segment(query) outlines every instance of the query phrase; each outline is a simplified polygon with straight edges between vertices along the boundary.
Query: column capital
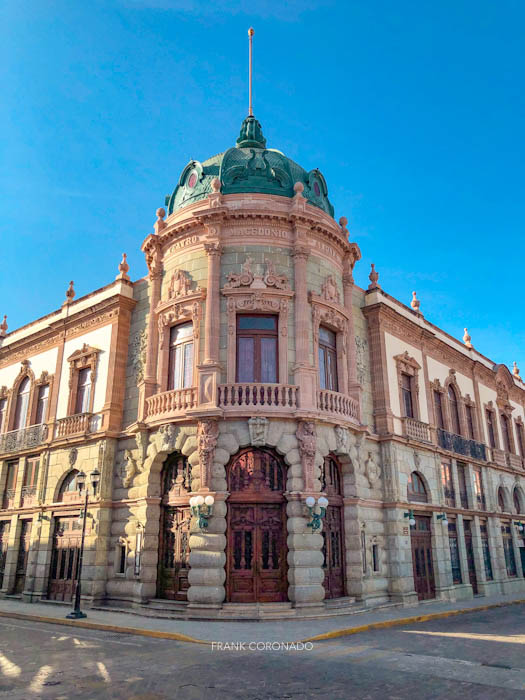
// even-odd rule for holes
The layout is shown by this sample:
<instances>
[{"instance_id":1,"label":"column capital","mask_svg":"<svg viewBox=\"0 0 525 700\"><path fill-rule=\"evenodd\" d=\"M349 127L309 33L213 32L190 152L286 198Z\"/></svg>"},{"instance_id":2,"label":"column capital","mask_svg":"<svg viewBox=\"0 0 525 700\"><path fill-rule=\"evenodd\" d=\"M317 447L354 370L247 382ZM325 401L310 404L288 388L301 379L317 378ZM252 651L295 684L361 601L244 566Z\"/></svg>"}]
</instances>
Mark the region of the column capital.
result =
<instances>
[{"instance_id":1,"label":"column capital","mask_svg":"<svg viewBox=\"0 0 525 700\"><path fill-rule=\"evenodd\" d=\"M204 242L204 246L206 254L213 257L221 255L223 250L221 243L217 241L212 241L210 242Z\"/></svg>"},{"instance_id":2,"label":"column capital","mask_svg":"<svg viewBox=\"0 0 525 700\"><path fill-rule=\"evenodd\" d=\"M311 250L309 246L302 244L295 244L291 252L292 257L299 259L307 260L311 253Z\"/></svg>"}]
</instances>

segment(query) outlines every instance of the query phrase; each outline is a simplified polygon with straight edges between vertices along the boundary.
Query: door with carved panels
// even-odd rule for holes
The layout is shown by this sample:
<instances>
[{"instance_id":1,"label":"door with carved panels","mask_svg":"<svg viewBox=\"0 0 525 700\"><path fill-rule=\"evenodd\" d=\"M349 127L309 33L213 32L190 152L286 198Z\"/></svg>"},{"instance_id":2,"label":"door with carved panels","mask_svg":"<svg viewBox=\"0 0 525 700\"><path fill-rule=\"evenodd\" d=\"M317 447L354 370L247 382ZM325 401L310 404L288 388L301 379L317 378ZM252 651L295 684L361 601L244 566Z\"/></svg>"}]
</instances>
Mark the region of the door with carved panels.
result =
<instances>
[{"instance_id":1,"label":"door with carved panels","mask_svg":"<svg viewBox=\"0 0 525 700\"><path fill-rule=\"evenodd\" d=\"M431 517L415 515L415 524L411 529L411 537L413 568L414 586L419 600L430 599L435 598L435 586L431 538Z\"/></svg>"},{"instance_id":2,"label":"door with carved panels","mask_svg":"<svg viewBox=\"0 0 525 700\"><path fill-rule=\"evenodd\" d=\"M327 599L342 597L345 595L345 556L342 481L341 469L337 460L330 454L324 460L321 472L321 488L328 500L328 505L326 515L323 521L323 561L325 597Z\"/></svg>"},{"instance_id":3,"label":"door with carved panels","mask_svg":"<svg viewBox=\"0 0 525 700\"><path fill-rule=\"evenodd\" d=\"M227 577L227 601L240 603L263 602L281 602L287 600L287 573L286 518L284 493L284 468L279 457L269 450L258 450L248 449L240 452L233 460L228 471L228 487L230 494L228 502Z\"/></svg>"},{"instance_id":4,"label":"door with carved panels","mask_svg":"<svg viewBox=\"0 0 525 700\"><path fill-rule=\"evenodd\" d=\"M73 598L76 586L76 575L80 551L82 526L78 516L62 516L55 518L55 525L48 591L48 599L70 602Z\"/></svg>"},{"instance_id":5,"label":"door with carved panels","mask_svg":"<svg viewBox=\"0 0 525 700\"><path fill-rule=\"evenodd\" d=\"M10 526L10 521L0 521L0 589L3 584L3 579L8 549L8 542Z\"/></svg>"},{"instance_id":6,"label":"door with carved panels","mask_svg":"<svg viewBox=\"0 0 525 700\"><path fill-rule=\"evenodd\" d=\"M180 601L186 601L187 597L189 569L189 547L191 512L188 502L191 489L191 469L186 458L178 453L173 453L166 460L161 477L162 494L159 551L158 580L158 594L161 598Z\"/></svg>"},{"instance_id":7,"label":"door with carved panels","mask_svg":"<svg viewBox=\"0 0 525 700\"><path fill-rule=\"evenodd\" d=\"M23 520L21 524L21 529L18 553L17 558L15 589L15 593L19 594L23 593L25 582L30 544L32 521L30 520Z\"/></svg>"},{"instance_id":8,"label":"door with carved panels","mask_svg":"<svg viewBox=\"0 0 525 700\"><path fill-rule=\"evenodd\" d=\"M478 589L477 576L474 557L472 532L470 520L463 520L464 529L464 533L469 579L470 584L472 585L473 595L478 595Z\"/></svg>"}]
</instances>

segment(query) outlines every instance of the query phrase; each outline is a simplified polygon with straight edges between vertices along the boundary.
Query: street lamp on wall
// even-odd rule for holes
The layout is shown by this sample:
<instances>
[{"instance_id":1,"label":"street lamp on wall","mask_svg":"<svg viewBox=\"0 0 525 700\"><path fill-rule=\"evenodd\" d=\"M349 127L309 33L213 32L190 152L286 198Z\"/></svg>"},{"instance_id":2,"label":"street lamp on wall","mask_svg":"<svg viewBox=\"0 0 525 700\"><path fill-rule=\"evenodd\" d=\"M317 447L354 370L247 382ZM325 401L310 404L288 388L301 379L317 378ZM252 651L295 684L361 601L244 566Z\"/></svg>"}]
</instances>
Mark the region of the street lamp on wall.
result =
<instances>
[{"instance_id":1,"label":"street lamp on wall","mask_svg":"<svg viewBox=\"0 0 525 700\"><path fill-rule=\"evenodd\" d=\"M448 526L448 520L447 516L445 512L444 512L440 514L437 514L437 520L441 520L443 525L446 526Z\"/></svg>"},{"instance_id":2,"label":"street lamp on wall","mask_svg":"<svg viewBox=\"0 0 525 700\"><path fill-rule=\"evenodd\" d=\"M190 497L189 503L193 516L198 517L198 527L205 530L208 526L208 520L211 516L213 512L214 498L211 494L204 497L201 495Z\"/></svg>"},{"instance_id":3,"label":"street lamp on wall","mask_svg":"<svg viewBox=\"0 0 525 700\"><path fill-rule=\"evenodd\" d=\"M409 524L412 528L416 523L413 510L409 510L409 511L404 513L404 518L408 518L409 520Z\"/></svg>"},{"instance_id":4,"label":"street lamp on wall","mask_svg":"<svg viewBox=\"0 0 525 700\"><path fill-rule=\"evenodd\" d=\"M522 521L518 521L514 523L518 530L521 535L524 532L525 528L525 526L523 522Z\"/></svg>"},{"instance_id":5,"label":"street lamp on wall","mask_svg":"<svg viewBox=\"0 0 525 700\"><path fill-rule=\"evenodd\" d=\"M326 512L328 505L328 501L324 496L318 497L317 503L313 496L306 497L305 503L308 510L310 521L306 526L312 528L312 533L316 532L321 526L322 519L326 516Z\"/></svg>"},{"instance_id":6,"label":"street lamp on wall","mask_svg":"<svg viewBox=\"0 0 525 700\"><path fill-rule=\"evenodd\" d=\"M76 585L74 609L65 617L69 619L80 619L88 616L80 610L81 591L81 579L87 515L89 489L86 483L86 474L81 470L76 477L79 492L84 491L84 507L79 516L82 522L82 530L80 551L77 562L76 573ZM93 495L95 497L100 479L100 471L96 468L89 473Z\"/></svg>"}]
</instances>

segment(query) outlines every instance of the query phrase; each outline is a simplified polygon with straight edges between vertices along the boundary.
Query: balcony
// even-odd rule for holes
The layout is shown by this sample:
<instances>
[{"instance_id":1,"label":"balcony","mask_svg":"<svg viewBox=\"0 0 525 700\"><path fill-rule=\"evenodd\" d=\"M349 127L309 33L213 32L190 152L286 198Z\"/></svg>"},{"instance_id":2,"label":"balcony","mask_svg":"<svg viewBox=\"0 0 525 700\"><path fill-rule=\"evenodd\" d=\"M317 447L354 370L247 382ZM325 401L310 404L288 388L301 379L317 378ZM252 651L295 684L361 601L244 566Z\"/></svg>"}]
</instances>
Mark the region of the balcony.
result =
<instances>
[{"instance_id":1,"label":"balcony","mask_svg":"<svg viewBox=\"0 0 525 700\"><path fill-rule=\"evenodd\" d=\"M94 416L90 413L80 413L60 419L56 422L55 429L55 438L61 438L85 434L92 432L91 427L91 421Z\"/></svg>"},{"instance_id":2,"label":"balcony","mask_svg":"<svg viewBox=\"0 0 525 700\"><path fill-rule=\"evenodd\" d=\"M471 439L468 439L462 436L451 433L442 429L437 430L438 443L440 447L455 453L470 457L477 460L487 461L486 448L484 444Z\"/></svg>"},{"instance_id":3,"label":"balcony","mask_svg":"<svg viewBox=\"0 0 525 700\"><path fill-rule=\"evenodd\" d=\"M358 401L351 397L338 392L322 389L317 393L317 407L320 412L330 414L333 416L359 423L359 405Z\"/></svg>"},{"instance_id":4,"label":"balcony","mask_svg":"<svg viewBox=\"0 0 525 700\"><path fill-rule=\"evenodd\" d=\"M500 466L507 466L507 462L506 457L504 451L494 447L492 450L492 461L496 464Z\"/></svg>"},{"instance_id":5,"label":"balcony","mask_svg":"<svg viewBox=\"0 0 525 700\"><path fill-rule=\"evenodd\" d=\"M2 509L6 510L14 508L15 496L15 489L6 489L2 501Z\"/></svg>"},{"instance_id":6,"label":"balcony","mask_svg":"<svg viewBox=\"0 0 525 700\"><path fill-rule=\"evenodd\" d=\"M245 415L246 411L255 413L259 412L270 413L292 412L296 410L298 405L298 387L293 385L258 383L233 383L218 385L218 405L230 413L238 411L240 415Z\"/></svg>"},{"instance_id":7,"label":"balcony","mask_svg":"<svg viewBox=\"0 0 525 700\"><path fill-rule=\"evenodd\" d=\"M198 392L197 387L191 387L187 388L171 390L150 396L146 400L146 419L152 419L171 418L179 416L184 416L187 410L196 408L198 400Z\"/></svg>"},{"instance_id":8,"label":"balcony","mask_svg":"<svg viewBox=\"0 0 525 700\"><path fill-rule=\"evenodd\" d=\"M11 453L34 448L41 444L47 437L47 424L40 424L17 430L8 432L0 435L0 454Z\"/></svg>"},{"instance_id":9,"label":"balcony","mask_svg":"<svg viewBox=\"0 0 525 700\"><path fill-rule=\"evenodd\" d=\"M523 461L521 457L515 454L511 453L506 453L505 457L506 459L507 466L514 469L523 469Z\"/></svg>"},{"instance_id":10,"label":"balcony","mask_svg":"<svg viewBox=\"0 0 525 700\"><path fill-rule=\"evenodd\" d=\"M429 425L428 424L409 417L402 418L403 424L404 436L407 438L427 443L431 442L430 437Z\"/></svg>"},{"instance_id":11,"label":"balcony","mask_svg":"<svg viewBox=\"0 0 525 700\"><path fill-rule=\"evenodd\" d=\"M30 507L36 505L37 501L37 491L36 487L23 486L21 493L21 507Z\"/></svg>"}]
</instances>

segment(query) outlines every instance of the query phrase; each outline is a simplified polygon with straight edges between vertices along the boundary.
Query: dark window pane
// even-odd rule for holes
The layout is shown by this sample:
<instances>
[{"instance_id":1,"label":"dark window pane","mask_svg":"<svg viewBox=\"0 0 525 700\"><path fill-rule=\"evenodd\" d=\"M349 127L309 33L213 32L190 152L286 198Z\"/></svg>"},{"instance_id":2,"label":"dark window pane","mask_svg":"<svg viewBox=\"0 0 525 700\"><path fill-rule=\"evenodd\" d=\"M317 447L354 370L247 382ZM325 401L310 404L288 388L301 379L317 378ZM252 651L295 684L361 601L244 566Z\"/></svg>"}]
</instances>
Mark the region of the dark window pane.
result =
<instances>
[{"instance_id":1,"label":"dark window pane","mask_svg":"<svg viewBox=\"0 0 525 700\"><path fill-rule=\"evenodd\" d=\"M266 330L275 331L277 327L277 320L275 316L264 317L262 316L246 316L242 315L238 317L238 328L241 330Z\"/></svg>"},{"instance_id":2,"label":"dark window pane","mask_svg":"<svg viewBox=\"0 0 525 700\"><path fill-rule=\"evenodd\" d=\"M328 388L326 382L326 353L325 349L321 346L319 346L319 374L320 388L324 389Z\"/></svg>"}]
</instances>

